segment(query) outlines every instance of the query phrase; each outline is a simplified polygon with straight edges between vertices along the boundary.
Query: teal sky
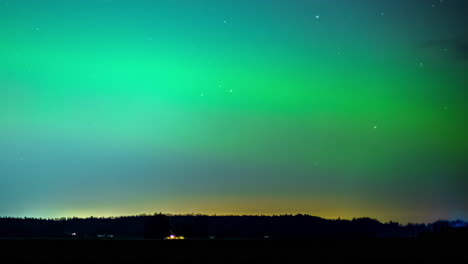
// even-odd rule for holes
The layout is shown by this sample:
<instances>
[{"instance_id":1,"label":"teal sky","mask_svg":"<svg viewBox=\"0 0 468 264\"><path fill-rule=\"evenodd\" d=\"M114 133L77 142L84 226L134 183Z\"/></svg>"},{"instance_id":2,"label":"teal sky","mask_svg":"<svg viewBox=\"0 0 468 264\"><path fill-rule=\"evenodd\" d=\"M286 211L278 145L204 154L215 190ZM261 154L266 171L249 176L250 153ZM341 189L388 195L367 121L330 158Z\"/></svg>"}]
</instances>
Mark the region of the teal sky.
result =
<instances>
[{"instance_id":1,"label":"teal sky","mask_svg":"<svg viewBox=\"0 0 468 264\"><path fill-rule=\"evenodd\" d=\"M330 218L373 217L383 221L428 222L440 219L468 218L468 140L467 71L468 58L467 3L462 0L294 0L290 1L268 0L233 1L179 0L146 1L90 0L62 1L0 0L0 215L49 217L118 215L159 212L172 213L251 214L305 213Z\"/></svg>"}]
</instances>

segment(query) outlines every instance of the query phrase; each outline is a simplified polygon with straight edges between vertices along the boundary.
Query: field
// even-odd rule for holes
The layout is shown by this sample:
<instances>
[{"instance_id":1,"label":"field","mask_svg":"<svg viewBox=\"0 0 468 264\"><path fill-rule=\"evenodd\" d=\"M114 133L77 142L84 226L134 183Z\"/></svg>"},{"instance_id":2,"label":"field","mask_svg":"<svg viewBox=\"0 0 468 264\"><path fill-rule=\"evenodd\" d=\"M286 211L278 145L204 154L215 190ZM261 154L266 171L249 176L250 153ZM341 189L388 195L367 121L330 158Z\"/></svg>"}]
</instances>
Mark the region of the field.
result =
<instances>
[{"instance_id":1,"label":"field","mask_svg":"<svg viewBox=\"0 0 468 264\"><path fill-rule=\"evenodd\" d=\"M409 239L387 239L365 240L276 241L234 240L217 241L203 240L168 241L154 240L55 240L32 239L28 240L0 240L2 257L11 259L8 263L76 263L96 262L103 263L146 263L150 262L183 263L325 263L349 263L353 261L372 263L376 261L380 263L458 263L467 262L468 258L460 241L427 240Z\"/></svg>"}]
</instances>

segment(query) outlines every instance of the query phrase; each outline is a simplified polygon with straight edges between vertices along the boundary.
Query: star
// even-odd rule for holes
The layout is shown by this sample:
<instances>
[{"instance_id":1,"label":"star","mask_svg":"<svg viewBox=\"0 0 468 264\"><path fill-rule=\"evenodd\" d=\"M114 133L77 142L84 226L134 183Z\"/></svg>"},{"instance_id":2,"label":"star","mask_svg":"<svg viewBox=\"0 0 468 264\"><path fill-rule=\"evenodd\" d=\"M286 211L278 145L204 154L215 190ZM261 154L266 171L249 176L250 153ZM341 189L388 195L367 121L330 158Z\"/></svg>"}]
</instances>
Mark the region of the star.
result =
<instances>
[{"instance_id":1,"label":"star","mask_svg":"<svg viewBox=\"0 0 468 264\"><path fill-rule=\"evenodd\" d=\"M316 20L320 19L320 15L316 15L315 18Z\"/></svg>"},{"instance_id":2,"label":"star","mask_svg":"<svg viewBox=\"0 0 468 264\"><path fill-rule=\"evenodd\" d=\"M341 55L342 53L341 48L338 48L337 51L337 55Z\"/></svg>"}]
</instances>

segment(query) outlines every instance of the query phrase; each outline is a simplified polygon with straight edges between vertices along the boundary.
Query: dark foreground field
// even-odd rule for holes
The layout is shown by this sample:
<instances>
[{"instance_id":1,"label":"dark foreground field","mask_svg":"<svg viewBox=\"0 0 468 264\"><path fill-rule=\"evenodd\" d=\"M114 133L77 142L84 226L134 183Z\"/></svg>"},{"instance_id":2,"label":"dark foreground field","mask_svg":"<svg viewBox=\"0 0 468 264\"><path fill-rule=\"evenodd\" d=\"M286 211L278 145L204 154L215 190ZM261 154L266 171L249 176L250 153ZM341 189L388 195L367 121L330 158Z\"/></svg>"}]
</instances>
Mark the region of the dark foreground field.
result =
<instances>
[{"instance_id":1,"label":"dark foreground field","mask_svg":"<svg viewBox=\"0 0 468 264\"><path fill-rule=\"evenodd\" d=\"M466 241L399 239L353 240L289 241L260 241L232 240L220 241L200 240L172 241L150 240L38 240L0 240L2 263L85 263L89 262L108 263L147 263L151 262L182 263L327 263L349 263L353 262L364 263L468 263L466 248Z\"/></svg>"}]
</instances>

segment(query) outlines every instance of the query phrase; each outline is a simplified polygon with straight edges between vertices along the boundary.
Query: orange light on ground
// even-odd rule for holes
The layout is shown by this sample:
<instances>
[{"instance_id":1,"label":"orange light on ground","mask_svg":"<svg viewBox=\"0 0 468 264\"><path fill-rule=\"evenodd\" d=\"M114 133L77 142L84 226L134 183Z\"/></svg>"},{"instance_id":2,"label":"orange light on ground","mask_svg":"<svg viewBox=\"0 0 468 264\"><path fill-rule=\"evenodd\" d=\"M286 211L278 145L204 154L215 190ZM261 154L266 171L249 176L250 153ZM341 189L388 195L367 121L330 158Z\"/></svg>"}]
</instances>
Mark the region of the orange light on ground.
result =
<instances>
[{"instance_id":1,"label":"orange light on ground","mask_svg":"<svg viewBox=\"0 0 468 264\"><path fill-rule=\"evenodd\" d=\"M179 236L171 235L167 237L166 236L165 240L183 240L186 238L183 236Z\"/></svg>"}]
</instances>

